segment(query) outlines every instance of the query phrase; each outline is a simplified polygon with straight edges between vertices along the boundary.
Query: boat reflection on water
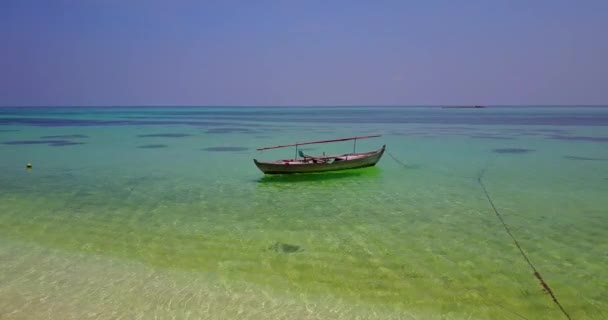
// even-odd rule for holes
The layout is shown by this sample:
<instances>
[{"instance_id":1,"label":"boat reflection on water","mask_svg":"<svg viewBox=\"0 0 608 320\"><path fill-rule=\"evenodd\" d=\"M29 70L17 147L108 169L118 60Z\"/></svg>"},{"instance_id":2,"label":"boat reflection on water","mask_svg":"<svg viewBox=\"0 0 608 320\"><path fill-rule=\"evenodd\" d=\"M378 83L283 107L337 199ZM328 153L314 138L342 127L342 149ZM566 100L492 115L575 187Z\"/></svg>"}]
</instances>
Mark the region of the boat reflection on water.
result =
<instances>
[{"instance_id":1,"label":"boat reflection on water","mask_svg":"<svg viewBox=\"0 0 608 320\"><path fill-rule=\"evenodd\" d=\"M274 184L302 182L319 182L337 180L347 180L350 178L356 178L358 179L368 177L376 177L380 175L381 171L378 167L373 166L364 168L335 171L313 173L293 174L283 174L265 175L256 181L260 184Z\"/></svg>"}]
</instances>

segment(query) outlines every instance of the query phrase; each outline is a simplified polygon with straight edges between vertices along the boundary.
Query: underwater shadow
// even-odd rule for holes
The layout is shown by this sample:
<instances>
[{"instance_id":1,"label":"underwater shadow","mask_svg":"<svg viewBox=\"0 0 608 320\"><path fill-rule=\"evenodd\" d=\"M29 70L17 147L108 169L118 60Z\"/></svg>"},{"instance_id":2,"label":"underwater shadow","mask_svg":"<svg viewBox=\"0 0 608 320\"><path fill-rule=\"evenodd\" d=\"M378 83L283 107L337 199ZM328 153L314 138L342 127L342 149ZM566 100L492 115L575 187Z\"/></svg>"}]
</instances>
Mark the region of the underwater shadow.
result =
<instances>
[{"instance_id":1,"label":"underwater shadow","mask_svg":"<svg viewBox=\"0 0 608 320\"><path fill-rule=\"evenodd\" d=\"M267 184L293 183L304 182L318 182L332 180L336 180L352 178L359 178L374 177L379 175L381 171L377 166L358 169L352 169L327 172L309 173L265 175L255 181L262 185Z\"/></svg>"}]
</instances>

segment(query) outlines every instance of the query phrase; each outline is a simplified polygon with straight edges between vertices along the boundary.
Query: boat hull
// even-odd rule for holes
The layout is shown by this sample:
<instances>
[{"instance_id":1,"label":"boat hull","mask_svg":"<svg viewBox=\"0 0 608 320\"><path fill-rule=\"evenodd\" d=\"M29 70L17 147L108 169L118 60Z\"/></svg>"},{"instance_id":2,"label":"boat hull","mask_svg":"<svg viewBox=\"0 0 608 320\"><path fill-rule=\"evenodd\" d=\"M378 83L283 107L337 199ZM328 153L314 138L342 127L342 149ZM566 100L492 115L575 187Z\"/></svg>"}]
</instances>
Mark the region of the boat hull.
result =
<instances>
[{"instance_id":1,"label":"boat hull","mask_svg":"<svg viewBox=\"0 0 608 320\"><path fill-rule=\"evenodd\" d=\"M355 169L373 166L380 160L385 150L385 145L380 149L372 152L347 154L336 157L339 160L328 163L299 163L296 161L289 161L289 160L270 162L261 162L254 159L255 164L264 174L283 174L306 173L325 172L351 169ZM353 159L348 159L349 156Z\"/></svg>"}]
</instances>

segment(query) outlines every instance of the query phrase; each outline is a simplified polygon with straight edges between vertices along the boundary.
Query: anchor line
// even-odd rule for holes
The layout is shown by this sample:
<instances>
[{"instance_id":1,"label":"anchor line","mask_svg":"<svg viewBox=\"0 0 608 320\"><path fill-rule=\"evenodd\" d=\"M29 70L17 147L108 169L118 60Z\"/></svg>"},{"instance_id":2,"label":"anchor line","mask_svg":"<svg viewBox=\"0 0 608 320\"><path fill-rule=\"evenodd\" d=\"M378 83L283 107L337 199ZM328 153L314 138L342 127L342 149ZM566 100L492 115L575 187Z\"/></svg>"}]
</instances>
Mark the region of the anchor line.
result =
<instances>
[{"instance_id":1,"label":"anchor line","mask_svg":"<svg viewBox=\"0 0 608 320\"><path fill-rule=\"evenodd\" d=\"M490 164L490 160L480 172L477 178L477 180L493 210L507 233L513 241L524 259L533 271L535 277L540 283L544 291L550 295L554 303L559 307L560 311L564 314L567 319L573 320L561 304L552 290L527 255L504 220L502 216L496 207L483 181L483 178ZM407 168L407 165L401 161L389 152L387 152L392 159L403 167ZM497 305L502 308L524 319L527 319L525 317L517 313L511 311L505 308L501 305Z\"/></svg>"},{"instance_id":2,"label":"anchor line","mask_svg":"<svg viewBox=\"0 0 608 320\"><path fill-rule=\"evenodd\" d=\"M572 319L561 304L554 293L551 289L547 283L543 278L540 273L531 261L517 240L504 220L502 216L496 207L489 194L483 180L487 167L481 170L477 180L482 188L487 199L496 215L500 221L505 230L513 241L521 254L534 273L534 275L538 280L544 291L550 295L553 301L559 308L566 318L570 320Z\"/></svg>"},{"instance_id":3,"label":"anchor line","mask_svg":"<svg viewBox=\"0 0 608 320\"><path fill-rule=\"evenodd\" d=\"M401 166L405 169L411 169L413 165L409 165L403 161L398 158L388 151L385 151L397 164ZM468 176L462 176L450 174L450 176L461 179L471 179L474 177ZM446 173L438 170L433 170L431 169L430 171L444 175L446 175Z\"/></svg>"},{"instance_id":4,"label":"anchor line","mask_svg":"<svg viewBox=\"0 0 608 320\"><path fill-rule=\"evenodd\" d=\"M400 165L406 168L408 168L408 166L397 158L391 153L387 151L388 155L396 162Z\"/></svg>"},{"instance_id":5,"label":"anchor line","mask_svg":"<svg viewBox=\"0 0 608 320\"><path fill-rule=\"evenodd\" d=\"M522 319L527 320L529 319L520 314L507 308L504 306L496 302L492 301L489 303L486 301L485 303L488 305L494 305ZM392 154L389 152L386 153L397 163L407 169L408 167L407 165ZM491 300L485 297L482 297L481 293L475 291L476 294L483 298L487 300ZM470 177L465 178L470 180ZM485 167L484 170L485 172Z\"/></svg>"}]
</instances>

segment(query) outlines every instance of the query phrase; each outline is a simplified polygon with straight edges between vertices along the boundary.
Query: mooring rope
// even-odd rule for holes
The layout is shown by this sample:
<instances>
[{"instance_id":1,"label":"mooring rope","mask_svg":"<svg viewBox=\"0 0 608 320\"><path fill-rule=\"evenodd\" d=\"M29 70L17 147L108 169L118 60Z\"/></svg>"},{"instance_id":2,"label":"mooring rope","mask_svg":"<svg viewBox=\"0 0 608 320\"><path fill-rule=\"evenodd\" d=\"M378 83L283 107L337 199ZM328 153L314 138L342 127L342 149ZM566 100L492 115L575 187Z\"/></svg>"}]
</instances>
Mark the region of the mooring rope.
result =
<instances>
[{"instance_id":1,"label":"mooring rope","mask_svg":"<svg viewBox=\"0 0 608 320\"><path fill-rule=\"evenodd\" d=\"M487 199L504 228L517 247L523 257L534 273L534 275L538 280L543 288L544 291L550 295L553 301L559 308L566 318L570 320L572 319L561 304L552 290L543 278L540 273L531 261L511 231L496 207L488 192L483 180L486 171L489 166L489 162L480 172L477 178L478 182L482 188ZM387 152L393 160L405 168L409 167L389 152ZM499 304L496 304L500 307L507 311L524 319L527 319L523 316L510 310Z\"/></svg>"},{"instance_id":2,"label":"mooring rope","mask_svg":"<svg viewBox=\"0 0 608 320\"><path fill-rule=\"evenodd\" d=\"M408 165L401 161L397 158L391 153L387 151L388 155L396 162L400 165L406 168L408 168Z\"/></svg>"},{"instance_id":3,"label":"mooring rope","mask_svg":"<svg viewBox=\"0 0 608 320\"><path fill-rule=\"evenodd\" d=\"M477 180L482 188L487 199L504 228L513 241L523 257L527 263L534 272L534 276L538 279L544 291L548 293L551 297L554 303L558 306L561 311L566 317L567 319L571 320L571 318L559 301L549 286L543 278L540 273L531 261L511 231L496 207L491 198L483 181L484 176L487 168L487 166L481 170Z\"/></svg>"},{"instance_id":4,"label":"mooring rope","mask_svg":"<svg viewBox=\"0 0 608 320\"><path fill-rule=\"evenodd\" d=\"M417 165L408 164L398 158L391 153L387 151L385 151L396 163L406 169L411 169L416 168L419 166ZM456 175L444 172L444 171L436 169L428 169L425 171L431 171L435 173L440 174L443 176L449 175L449 176L461 179L472 179L475 177L471 176L464 176Z\"/></svg>"}]
</instances>

